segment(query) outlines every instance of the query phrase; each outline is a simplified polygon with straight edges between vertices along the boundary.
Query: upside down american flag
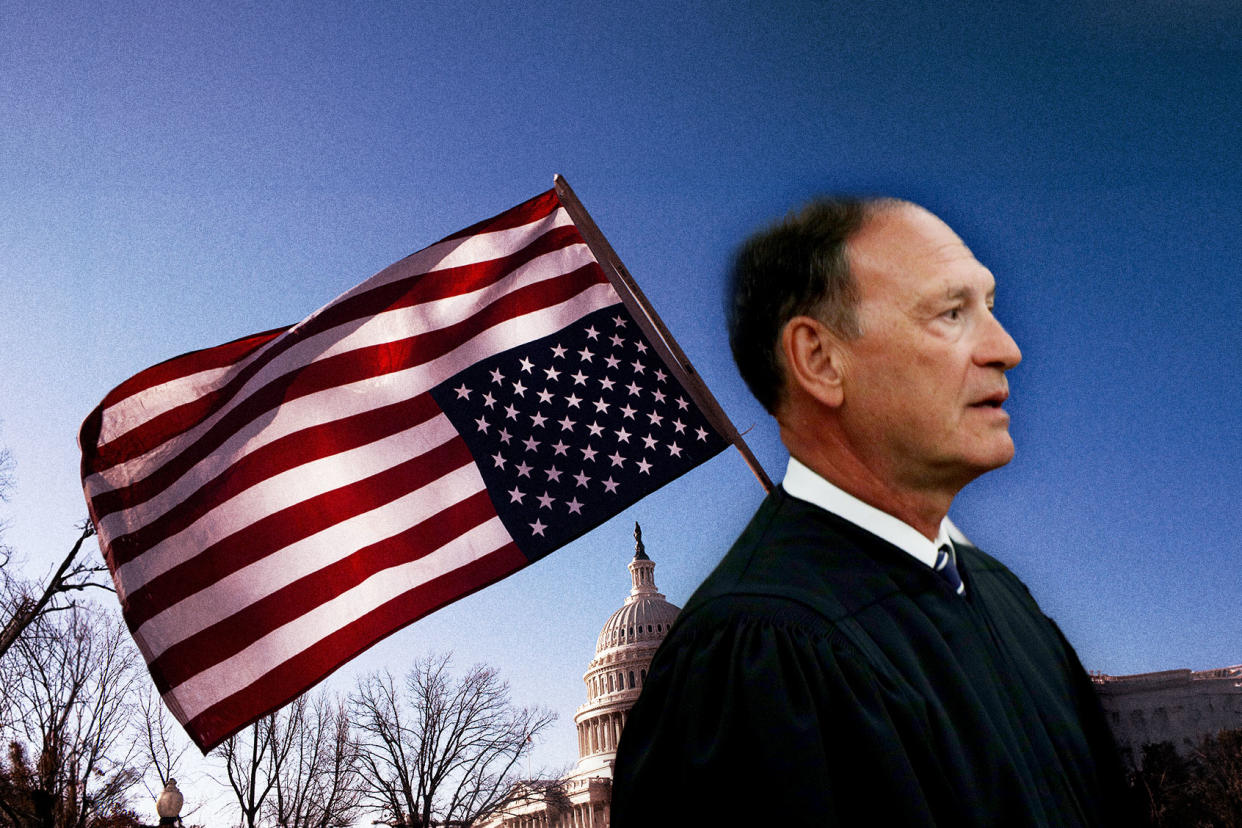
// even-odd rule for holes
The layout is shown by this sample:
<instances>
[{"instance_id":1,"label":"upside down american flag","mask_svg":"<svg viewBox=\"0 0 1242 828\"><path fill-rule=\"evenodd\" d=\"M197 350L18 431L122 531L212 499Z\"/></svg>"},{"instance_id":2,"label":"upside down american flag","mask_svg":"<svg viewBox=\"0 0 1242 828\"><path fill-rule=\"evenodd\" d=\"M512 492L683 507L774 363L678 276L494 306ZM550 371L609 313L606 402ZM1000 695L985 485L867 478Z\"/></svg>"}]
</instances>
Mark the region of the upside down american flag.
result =
<instances>
[{"instance_id":1,"label":"upside down american flag","mask_svg":"<svg viewBox=\"0 0 1242 828\"><path fill-rule=\"evenodd\" d=\"M728 446L718 420L705 415L674 360L662 358L598 262L555 189L406 257L294 325L180 356L143 371L114 389L86 419L80 433L84 493L126 620L167 706L203 751L294 698L366 648L429 612L509 575L586 532Z\"/></svg>"}]
</instances>

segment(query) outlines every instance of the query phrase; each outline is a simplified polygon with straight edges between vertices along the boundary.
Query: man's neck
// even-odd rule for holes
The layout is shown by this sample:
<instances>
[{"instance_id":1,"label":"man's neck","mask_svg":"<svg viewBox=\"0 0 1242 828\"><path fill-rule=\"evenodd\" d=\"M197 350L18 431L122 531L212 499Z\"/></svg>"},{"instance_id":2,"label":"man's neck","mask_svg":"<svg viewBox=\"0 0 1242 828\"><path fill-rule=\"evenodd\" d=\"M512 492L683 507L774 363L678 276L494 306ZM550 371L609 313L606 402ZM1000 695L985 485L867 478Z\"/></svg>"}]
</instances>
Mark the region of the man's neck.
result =
<instances>
[{"instance_id":1,"label":"man's neck","mask_svg":"<svg viewBox=\"0 0 1242 828\"><path fill-rule=\"evenodd\" d=\"M812 446L788 439L786 432L782 429L782 437L791 454L807 467L847 493L909 525L931 541L935 539L956 493L934 488L922 489L896 484L891 477L868 466L852 452L824 450L833 444L821 442Z\"/></svg>"}]
</instances>

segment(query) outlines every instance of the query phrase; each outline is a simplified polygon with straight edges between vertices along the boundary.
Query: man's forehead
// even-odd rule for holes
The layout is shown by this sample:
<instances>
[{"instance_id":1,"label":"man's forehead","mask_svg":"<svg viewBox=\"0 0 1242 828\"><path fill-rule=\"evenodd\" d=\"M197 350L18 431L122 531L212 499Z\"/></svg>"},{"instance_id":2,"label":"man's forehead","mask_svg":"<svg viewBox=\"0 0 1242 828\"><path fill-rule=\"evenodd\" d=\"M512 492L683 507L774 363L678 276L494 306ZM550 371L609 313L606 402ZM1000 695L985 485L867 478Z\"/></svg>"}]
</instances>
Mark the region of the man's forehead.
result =
<instances>
[{"instance_id":1,"label":"man's forehead","mask_svg":"<svg viewBox=\"0 0 1242 828\"><path fill-rule=\"evenodd\" d=\"M976 260L972 252L948 225L924 208L908 203L899 203L872 216L847 245L851 269L864 292L873 278L879 281L898 280L934 293L982 290L990 294L996 288L992 273Z\"/></svg>"}]
</instances>

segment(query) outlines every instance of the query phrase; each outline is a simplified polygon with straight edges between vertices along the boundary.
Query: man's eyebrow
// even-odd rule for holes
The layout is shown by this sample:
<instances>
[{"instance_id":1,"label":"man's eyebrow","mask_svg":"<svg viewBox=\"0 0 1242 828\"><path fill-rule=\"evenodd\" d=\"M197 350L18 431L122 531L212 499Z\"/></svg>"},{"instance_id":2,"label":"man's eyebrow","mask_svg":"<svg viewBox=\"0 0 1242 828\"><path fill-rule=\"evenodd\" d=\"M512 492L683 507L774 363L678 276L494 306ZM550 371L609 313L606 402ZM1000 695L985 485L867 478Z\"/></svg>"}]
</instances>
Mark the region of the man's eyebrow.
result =
<instances>
[{"instance_id":1,"label":"man's eyebrow","mask_svg":"<svg viewBox=\"0 0 1242 828\"><path fill-rule=\"evenodd\" d=\"M971 288L965 285L950 285L941 293L929 295L919 303L920 307L932 308L937 307L945 303L960 302L969 299L973 292Z\"/></svg>"},{"instance_id":2,"label":"man's eyebrow","mask_svg":"<svg viewBox=\"0 0 1242 828\"><path fill-rule=\"evenodd\" d=\"M977 293L973 287L963 284L958 285L949 285L941 298L950 301L960 301L968 299ZM984 298L989 301L995 298L996 290L996 286L994 282L984 294Z\"/></svg>"},{"instance_id":3,"label":"man's eyebrow","mask_svg":"<svg viewBox=\"0 0 1242 828\"><path fill-rule=\"evenodd\" d=\"M946 287L944 292L928 296L918 303L918 307L929 312L947 303L967 302L972 296L978 295L976 289L968 284L954 284ZM987 291L984 297L989 304L994 301L996 290L995 283Z\"/></svg>"}]
</instances>

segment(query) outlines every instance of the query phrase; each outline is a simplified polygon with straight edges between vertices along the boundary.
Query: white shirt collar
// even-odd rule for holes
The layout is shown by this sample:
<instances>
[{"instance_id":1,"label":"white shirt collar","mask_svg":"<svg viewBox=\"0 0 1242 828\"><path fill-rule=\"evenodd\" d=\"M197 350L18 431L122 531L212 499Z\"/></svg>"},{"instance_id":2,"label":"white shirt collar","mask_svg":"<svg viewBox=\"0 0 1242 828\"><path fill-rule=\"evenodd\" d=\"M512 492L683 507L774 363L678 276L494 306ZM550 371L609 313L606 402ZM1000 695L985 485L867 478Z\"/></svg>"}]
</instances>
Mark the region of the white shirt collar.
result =
<instances>
[{"instance_id":1,"label":"white shirt collar","mask_svg":"<svg viewBox=\"0 0 1242 828\"><path fill-rule=\"evenodd\" d=\"M820 507L895 545L929 567L934 567L939 547L950 539L956 542L969 542L947 516L942 519L936 541L929 540L914 528L899 519L868 504L841 489L791 456L782 486L789 495Z\"/></svg>"}]
</instances>

